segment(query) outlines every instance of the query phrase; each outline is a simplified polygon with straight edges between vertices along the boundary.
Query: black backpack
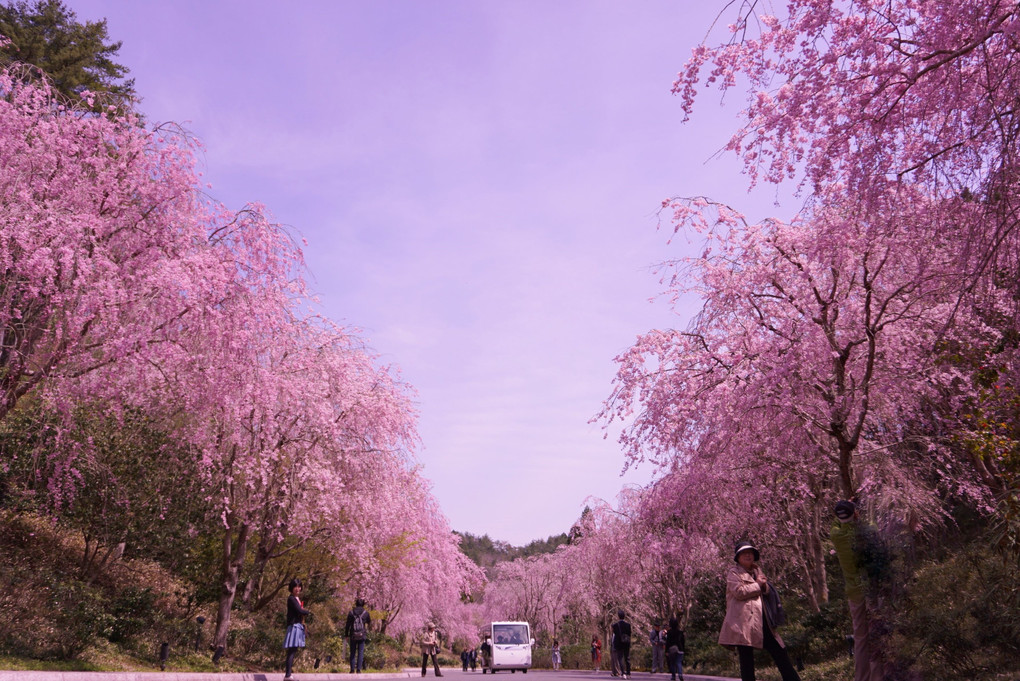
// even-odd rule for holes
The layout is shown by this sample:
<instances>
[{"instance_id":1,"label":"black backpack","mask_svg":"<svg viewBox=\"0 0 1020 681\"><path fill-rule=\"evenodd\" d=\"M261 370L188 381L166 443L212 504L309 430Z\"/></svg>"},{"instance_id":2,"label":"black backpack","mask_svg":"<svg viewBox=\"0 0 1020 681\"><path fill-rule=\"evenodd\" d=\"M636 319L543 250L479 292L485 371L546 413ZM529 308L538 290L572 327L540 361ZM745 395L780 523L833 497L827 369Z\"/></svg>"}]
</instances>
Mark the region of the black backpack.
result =
<instances>
[{"instance_id":1,"label":"black backpack","mask_svg":"<svg viewBox=\"0 0 1020 681\"><path fill-rule=\"evenodd\" d=\"M352 612L353 619L351 629L351 641L363 641L367 638L364 620L364 611L359 614Z\"/></svg>"}]
</instances>

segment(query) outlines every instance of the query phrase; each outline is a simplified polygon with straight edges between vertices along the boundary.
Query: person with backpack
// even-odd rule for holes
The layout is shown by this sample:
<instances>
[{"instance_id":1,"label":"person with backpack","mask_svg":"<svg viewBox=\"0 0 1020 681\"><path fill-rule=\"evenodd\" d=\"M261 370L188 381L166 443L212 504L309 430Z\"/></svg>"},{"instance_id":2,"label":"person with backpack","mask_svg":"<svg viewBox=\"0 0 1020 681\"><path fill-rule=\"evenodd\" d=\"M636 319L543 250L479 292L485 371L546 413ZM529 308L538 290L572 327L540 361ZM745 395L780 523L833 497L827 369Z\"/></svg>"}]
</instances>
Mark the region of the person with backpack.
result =
<instances>
[{"instance_id":1,"label":"person with backpack","mask_svg":"<svg viewBox=\"0 0 1020 681\"><path fill-rule=\"evenodd\" d=\"M682 665L685 647L685 635L683 630L679 626L679 620L675 617L671 617L669 621L669 628L661 639L666 647L666 657L671 677L671 681L684 681L683 670Z\"/></svg>"},{"instance_id":2,"label":"person with backpack","mask_svg":"<svg viewBox=\"0 0 1020 681\"><path fill-rule=\"evenodd\" d=\"M621 678L630 679L631 675L630 654L632 628L630 623L625 620L625 612L621 608L618 612L618 621L612 625L613 639L613 649L617 654L619 662Z\"/></svg>"},{"instance_id":3,"label":"person with backpack","mask_svg":"<svg viewBox=\"0 0 1020 681\"><path fill-rule=\"evenodd\" d=\"M850 612L854 649L853 655L855 668L854 681L881 681L885 678L881 652L882 644L878 632L874 594L868 591L880 584L887 574L890 561L888 551L874 529L860 519L857 506L852 500L841 500L833 508L836 521L829 533L845 580L845 592Z\"/></svg>"},{"instance_id":4,"label":"person with backpack","mask_svg":"<svg viewBox=\"0 0 1020 681\"><path fill-rule=\"evenodd\" d=\"M348 639L350 651L350 673L361 673L364 668L364 651L370 619L370 613L364 608L365 602L362 598L356 598L355 605L347 617L344 634Z\"/></svg>"}]
</instances>

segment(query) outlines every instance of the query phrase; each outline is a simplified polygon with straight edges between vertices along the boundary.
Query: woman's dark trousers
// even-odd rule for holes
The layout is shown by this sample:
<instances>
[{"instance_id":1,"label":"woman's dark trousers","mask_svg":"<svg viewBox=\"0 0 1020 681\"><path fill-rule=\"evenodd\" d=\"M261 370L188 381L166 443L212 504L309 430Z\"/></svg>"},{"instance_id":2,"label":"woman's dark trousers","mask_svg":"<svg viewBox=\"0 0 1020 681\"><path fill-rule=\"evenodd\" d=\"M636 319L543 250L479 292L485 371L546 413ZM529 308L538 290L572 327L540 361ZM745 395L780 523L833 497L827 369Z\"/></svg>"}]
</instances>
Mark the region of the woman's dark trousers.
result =
<instances>
[{"instance_id":1,"label":"woman's dark trousers","mask_svg":"<svg viewBox=\"0 0 1020 681\"><path fill-rule=\"evenodd\" d=\"M431 653L431 656L435 671L435 675L438 677L442 676L438 662L436 653ZM421 672L422 676L426 675L427 664L430 653L422 653L422 668Z\"/></svg>"},{"instance_id":2,"label":"woman's dark trousers","mask_svg":"<svg viewBox=\"0 0 1020 681\"><path fill-rule=\"evenodd\" d=\"M790 660L786 650L777 642L766 622L763 627L763 647L771 655L779 670L783 681L800 681L799 675ZM737 646L740 667L741 681L755 681L754 656L754 648L750 646L741 646Z\"/></svg>"}]
</instances>

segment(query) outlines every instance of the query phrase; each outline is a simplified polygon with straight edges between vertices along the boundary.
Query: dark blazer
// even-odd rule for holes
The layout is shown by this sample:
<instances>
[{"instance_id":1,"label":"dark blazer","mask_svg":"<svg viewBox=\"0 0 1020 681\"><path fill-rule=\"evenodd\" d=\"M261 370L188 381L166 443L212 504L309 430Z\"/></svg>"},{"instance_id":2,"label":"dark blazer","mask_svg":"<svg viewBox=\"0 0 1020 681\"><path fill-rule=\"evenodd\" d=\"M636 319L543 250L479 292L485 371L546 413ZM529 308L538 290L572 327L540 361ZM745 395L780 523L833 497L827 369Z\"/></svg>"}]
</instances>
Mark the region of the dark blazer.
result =
<instances>
[{"instance_id":1,"label":"dark blazer","mask_svg":"<svg viewBox=\"0 0 1020 681\"><path fill-rule=\"evenodd\" d=\"M630 647L632 628L630 623L624 620L619 620L612 625L612 629L614 634L613 643L613 647L618 650L622 649L626 649ZM622 643L622 639L624 635L626 635L628 641L627 645Z\"/></svg>"}]
</instances>

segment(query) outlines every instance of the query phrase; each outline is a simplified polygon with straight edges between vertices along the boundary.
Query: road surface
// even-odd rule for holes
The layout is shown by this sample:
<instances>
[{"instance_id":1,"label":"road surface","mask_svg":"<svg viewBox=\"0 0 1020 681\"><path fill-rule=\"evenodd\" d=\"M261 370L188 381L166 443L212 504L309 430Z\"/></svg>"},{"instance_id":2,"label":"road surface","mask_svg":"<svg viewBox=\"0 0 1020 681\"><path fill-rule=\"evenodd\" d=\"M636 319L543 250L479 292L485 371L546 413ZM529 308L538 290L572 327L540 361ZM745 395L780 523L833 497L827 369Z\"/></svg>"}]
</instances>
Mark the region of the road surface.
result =
<instances>
[{"instance_id":1,"label":"road surface","mask_svg":"<svg viewBox=\"0 0 1020 681\"><path fill-rule=\"evenodd\" d=\"M253 673L188 673L168 671L164 672L122 672L14 671L0 670L0 681L283 681L283 672ZM589 670L556 670L532 669L528 673L501 671L491 680L516 681L613 681L611 674L604 670L596 672ZM294 673L295 681L374 681L386 679L421 679L420 671L416 669L391 674L307 673ZM444 668L442 677L448 681L488 681L491 677L478 671L465 673L459 668ZM653 675L647 672L637 672L632 675L632 681L669 681L669 675L665 673ZM685 674L684 681L738 681L732 678ZM433 681L435 677L430 667L427 681Z\"/></svg>"}]
</instances>

